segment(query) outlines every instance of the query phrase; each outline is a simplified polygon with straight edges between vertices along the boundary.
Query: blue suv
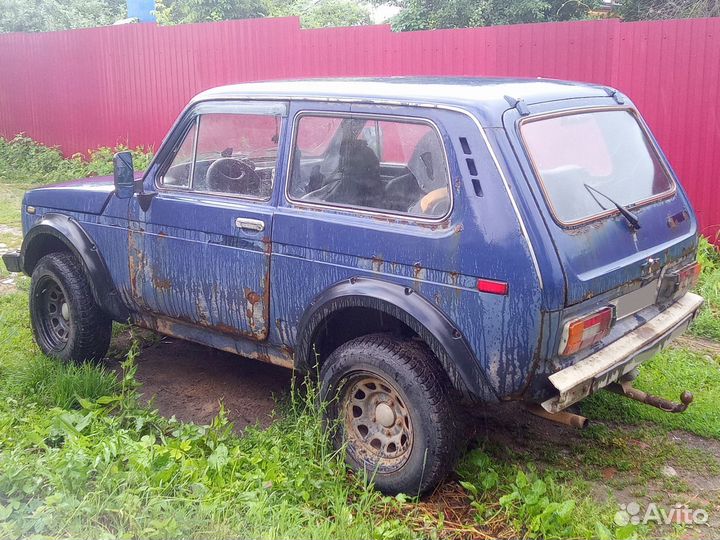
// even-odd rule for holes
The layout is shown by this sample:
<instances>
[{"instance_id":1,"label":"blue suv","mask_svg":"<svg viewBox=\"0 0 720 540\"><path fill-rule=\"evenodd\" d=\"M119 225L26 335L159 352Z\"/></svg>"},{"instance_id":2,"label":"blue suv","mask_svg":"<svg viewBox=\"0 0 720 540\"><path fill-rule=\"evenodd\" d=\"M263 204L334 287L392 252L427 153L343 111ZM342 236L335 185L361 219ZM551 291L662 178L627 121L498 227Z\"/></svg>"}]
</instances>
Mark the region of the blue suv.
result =
<instances>
[{"instance_id":1,"label":"blue suv","mask_svg":"<svg viewBox=\"0 0 720 540\"><path fill-rule=\"evenodd\" d=\"M348 464L373 475L376 486L387 492L426 492L449 471L462 443L462 406L516 399L536 414L571 425L584 425L585 419L565 409L601 388L674 412L684 411L693 397L686 393L679 404L638 391L630 385L639 365L688 327L703 301L690 291L698 276L696 218L687 197L655 139L629 99L612 88L563 81L453 78L387 78L254 83L216 88L197 95L177 119L145 174L136 176L129 152L116 155L114 178L93 178L28 191L22 206L24 239L21 251L3 256L7 269L31 275L30 310L35 337L42 351L63 361L100 360L106 354L114 319L244 356L319 375L328 426L338 447L345 445Z\"/></svg>"}]
</instances>

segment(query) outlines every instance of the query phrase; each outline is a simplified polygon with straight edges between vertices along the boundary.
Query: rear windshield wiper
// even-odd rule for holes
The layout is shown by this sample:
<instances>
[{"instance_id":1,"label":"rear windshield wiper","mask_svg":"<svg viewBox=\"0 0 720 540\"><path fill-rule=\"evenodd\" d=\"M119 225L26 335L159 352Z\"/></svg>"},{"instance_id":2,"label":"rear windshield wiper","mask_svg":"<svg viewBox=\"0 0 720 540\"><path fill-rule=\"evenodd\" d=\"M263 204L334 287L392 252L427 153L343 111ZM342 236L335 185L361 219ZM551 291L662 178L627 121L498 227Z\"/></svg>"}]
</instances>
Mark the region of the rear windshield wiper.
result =
<instances>
[{"instance_id":1,"label":"rear windshield wiper","mask_svg":"<svg viewBox=\"0 0 720 540\"><path fill-rule=\"evenodd\" d=\"M604 208L599 202L593 194L593 191L606 199L614 205L618 210L626 219L630 224L632 228L637 229L641 228L638 217L627 209L627 208L605 194L601 192L595 188L585 183L584 182L584 187L588 190L593 197L600 206Z\"/></svg>"}]
</instances>

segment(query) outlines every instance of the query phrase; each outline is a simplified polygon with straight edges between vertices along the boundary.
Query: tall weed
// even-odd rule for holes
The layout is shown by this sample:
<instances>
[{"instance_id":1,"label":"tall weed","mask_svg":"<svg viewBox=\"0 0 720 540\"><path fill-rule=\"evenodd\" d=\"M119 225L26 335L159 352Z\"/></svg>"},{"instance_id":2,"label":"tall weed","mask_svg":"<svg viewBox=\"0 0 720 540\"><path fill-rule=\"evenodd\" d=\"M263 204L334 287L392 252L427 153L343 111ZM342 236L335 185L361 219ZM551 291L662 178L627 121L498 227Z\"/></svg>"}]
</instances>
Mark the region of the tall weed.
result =
<instances>
[{"instance_id":1,"label":"tall weed","mask_svg":"<svg viewBox=\"0 0 720 540\"><path fill-rule=\"evenodd\" d=\"M44 184L71 180L85 177L111 175L113 170L112 159L115 152L128 149L121 145L114 148L103 147L88 151L88 155L76 154L68 158L64 157L58 147L45 146L20 133L11 139L0 138L0 183L25 184ZM135 169L141 171L147 167L153 155L151 149L140 147L133 150Z\"/></svg>"}]
</instances>

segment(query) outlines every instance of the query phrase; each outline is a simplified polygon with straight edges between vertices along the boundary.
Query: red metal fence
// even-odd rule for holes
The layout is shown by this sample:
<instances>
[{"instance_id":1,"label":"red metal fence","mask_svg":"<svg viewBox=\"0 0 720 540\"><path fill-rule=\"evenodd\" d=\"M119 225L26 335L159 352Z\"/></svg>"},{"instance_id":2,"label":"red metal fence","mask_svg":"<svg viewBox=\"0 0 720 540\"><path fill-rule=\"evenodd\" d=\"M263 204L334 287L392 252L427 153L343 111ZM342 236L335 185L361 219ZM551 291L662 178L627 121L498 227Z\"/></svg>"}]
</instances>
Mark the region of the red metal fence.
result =
<instances>
[{"instance_id":1,"label":"red metal fence","mask_svg":"<svg viewBox=\"0 0 720 540\"><path fill-rule=\"evenodd\" d=\"M60 145L67 154L121 142L132 145L158 145L174 118L192 95L212 86L241 81L321 76L364 76L418 74L526 76L556 77L617 86L638 104L690 193L705 234L715 234L720 223L720 195L716 194L720 155L720 19L707 19L629 23L607 20L400 33L393 33L388 26L302 30L296 17L212 23L168 27L133 25L49 33L0 35L0 135L9 136L22 132L47 144Z\"/></svg>"}]
</instances>

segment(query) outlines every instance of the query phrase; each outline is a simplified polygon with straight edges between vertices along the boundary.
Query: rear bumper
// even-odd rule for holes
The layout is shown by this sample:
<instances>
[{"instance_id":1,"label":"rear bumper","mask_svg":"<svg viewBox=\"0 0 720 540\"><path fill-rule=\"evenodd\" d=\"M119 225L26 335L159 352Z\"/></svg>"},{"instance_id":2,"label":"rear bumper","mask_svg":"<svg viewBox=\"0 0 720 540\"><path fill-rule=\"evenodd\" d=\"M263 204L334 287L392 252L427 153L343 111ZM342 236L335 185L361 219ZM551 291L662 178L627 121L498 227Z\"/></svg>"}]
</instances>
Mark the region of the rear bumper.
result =
<instances>
[{"instance_id":1,"label":"rear bumper","mask_svg":"<svg viewBox=\"0 0 720 540\"><path fill-rule=\"evenodd\" d=\"M656 354L673 339L684 332L695 317L703 303L703 298L693 293L687 293L664 311L644 324L597 352L571 366L555 373L548 378L550 382L559 393L541 404L544 409L552 413L560 411L613 382Z\"/></svg>"},{"instance_id":2,"label":"rear bumper","mask_svg":"<svg viewBox=\"0 0 720 540\"><path fill-rule=\"evenodd\" d=\"M6 268L10 272L22 272L22 260L21 255L19 251L15 251L13 252L9 252L2 255L2 258Z\"/></svg>"}]
</instances>

